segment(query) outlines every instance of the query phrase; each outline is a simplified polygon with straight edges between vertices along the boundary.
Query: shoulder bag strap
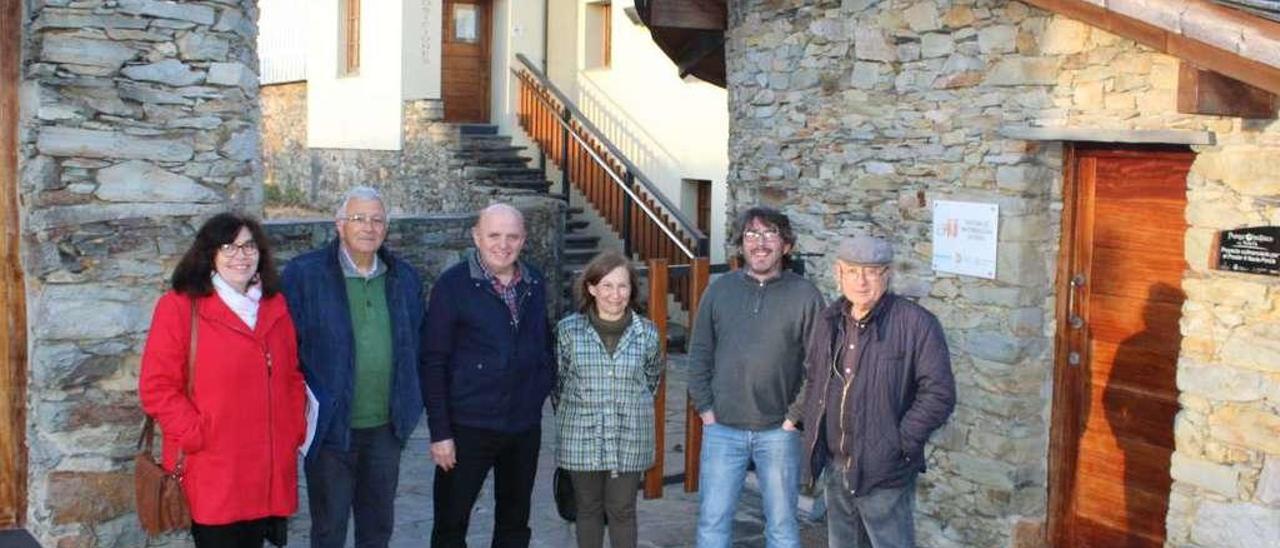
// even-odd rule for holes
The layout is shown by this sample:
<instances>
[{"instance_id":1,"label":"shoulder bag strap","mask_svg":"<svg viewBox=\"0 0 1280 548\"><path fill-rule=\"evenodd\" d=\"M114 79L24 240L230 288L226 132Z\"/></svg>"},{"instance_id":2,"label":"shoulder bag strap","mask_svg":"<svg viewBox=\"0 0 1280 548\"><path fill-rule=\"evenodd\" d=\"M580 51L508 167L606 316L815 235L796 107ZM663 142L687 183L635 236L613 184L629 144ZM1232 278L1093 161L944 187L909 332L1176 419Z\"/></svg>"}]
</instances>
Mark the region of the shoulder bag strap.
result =
<instances>
[{"instance_id":1,"label":"shoulder bag strap","mask_svg":"<svg viewBox=\"0 0 1280 548\"><path fill-rule=\"evenodd\" d=\"M187 363L187 371L186 394L190 400L194 387L195 359L197 336L197 322L198 318L196 301L194 297L190 298L191 305L191 317L189 349ZM147 414L136 447L136 451L144 451L148 454L152 454L154 442L155 420ZM183 454L179 452L178 468L180 468L183 461Z\"/></svg>"},{"instance_id":2,"label":"shoulder bag strap","mask_svg":"<svg viewBox=\"0 0 1280 548\"><path fill-rule=\"evenodd\" d=\"M195 362L198 337L198 316L197 301L195 296L190 296L191 307L190 336L187 361L186 392L188 399L194 403L193 397L194 391ZM175 464L174 472L179 478L183 474L185 459L185 453L179 449L177 460Z\"/></svg>"}]
</instances>

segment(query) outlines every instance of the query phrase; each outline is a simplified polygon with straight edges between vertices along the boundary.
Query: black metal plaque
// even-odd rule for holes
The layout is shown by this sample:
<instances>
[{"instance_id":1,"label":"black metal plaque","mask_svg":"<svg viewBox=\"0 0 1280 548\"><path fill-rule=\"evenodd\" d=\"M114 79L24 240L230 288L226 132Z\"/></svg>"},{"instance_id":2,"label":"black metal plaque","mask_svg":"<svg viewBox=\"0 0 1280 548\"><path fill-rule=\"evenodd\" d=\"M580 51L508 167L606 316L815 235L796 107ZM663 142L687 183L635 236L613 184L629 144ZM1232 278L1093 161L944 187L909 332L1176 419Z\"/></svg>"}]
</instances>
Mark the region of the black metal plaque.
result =
<instances>
[{"instance_id":1,"label":"black metal plaque","mask_svg":"<svg viewBox=\"0 0 1280 548\"><path fill-rule=\"evenodd\" d=\"M1217 269L1222 270L1280 276L1280 226L1267 226L1236 229L1220 232L1217 255Z\"/></svg>"}]
</instances>

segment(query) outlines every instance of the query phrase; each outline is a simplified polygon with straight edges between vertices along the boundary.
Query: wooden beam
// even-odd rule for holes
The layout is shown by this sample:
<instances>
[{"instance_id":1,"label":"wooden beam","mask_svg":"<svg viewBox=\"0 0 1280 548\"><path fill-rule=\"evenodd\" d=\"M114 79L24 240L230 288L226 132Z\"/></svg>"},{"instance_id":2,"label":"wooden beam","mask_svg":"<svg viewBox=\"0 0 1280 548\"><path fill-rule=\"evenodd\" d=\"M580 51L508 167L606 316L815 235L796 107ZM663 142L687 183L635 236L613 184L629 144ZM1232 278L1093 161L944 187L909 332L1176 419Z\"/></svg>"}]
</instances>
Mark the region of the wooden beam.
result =
<instances>
[{"instance_id":1,"label":"wooden beam","mask_svg":"<svg viewBox=\"0 0 1280 548\"><path fill-rule=\"evenodd\" d=\"M23 36L21 0L0 0L0 529L21 526L26 512L26 485L25 412L27 355L25 292L20 252L18 170L18 88L20 76L20 43Z\"/></svg>"},{"instance_id":2,"label":"wooden beam","mask_svg":"<svg viewBox=\"0 0 1280 548\"><path fill-rule=\"evenodd\" d=\"M1154 49L1193 63L1203 69L1213 71L1275 94L1280 94L1280 68L1248 58L1234 51L1224 49L1151 24L1136 18L1109 10L1084 0L1023 0L1028 4L1065 16L1125 38L1131 39ZM1244 17L1228 8L1193 0L1184 0L1204 4L1200 9L1217 14L1238 24L1245 25L1261 36L1280 36L1280 24L1258 17Z\"/></svg>"},{"instance_id":3,"label":"wooden beam","mask_svg":"<svg viewBox=\"0 0 1280 548\"><path fill-rule=\"evenodd\" d=\"M702 30L718 30L722 31L727 29L727 3L723 0L650 0L649 5L649 19L648 23L650 27L663 27Z\"/></svg>"},{"instance_id":4,"label":"wooden beam","mask_svg":"<svg viewBox=\"0 0 1280 548\"><path fill-rule=\"evenodd\" d=\"M1177 109L1179 113L1225 116L1260 119L1275 119L1277 111L1277 96L1272 93L1211 71L1201 69L1190 63L1183 61L1180 66L1177 102Z\"/></svg>"}]
</instances>

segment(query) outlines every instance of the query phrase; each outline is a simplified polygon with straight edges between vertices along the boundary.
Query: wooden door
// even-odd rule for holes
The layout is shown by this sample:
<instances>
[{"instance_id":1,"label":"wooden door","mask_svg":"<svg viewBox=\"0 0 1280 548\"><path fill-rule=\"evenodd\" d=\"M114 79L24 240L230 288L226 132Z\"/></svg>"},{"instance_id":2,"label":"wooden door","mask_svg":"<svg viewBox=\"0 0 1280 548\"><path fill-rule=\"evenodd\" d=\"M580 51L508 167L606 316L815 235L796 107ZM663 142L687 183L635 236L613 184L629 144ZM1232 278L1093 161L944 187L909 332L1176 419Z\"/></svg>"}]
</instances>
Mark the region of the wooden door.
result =
<instances>
[{"instance_id":1,"label":"wooden door","mask_svg":"<svg viewBox=\"0 0 1280 548\"><path fill-rule=\"evenodd\" d=\"M1068 146L1064 222L1058 289L1058 328L1050 467L1050 535L1056 545L1076 547L1162 547L1171 480L1169 470L1173 446L1173 420L1178 408L1175 375L1180 343L1179 321L1183 295L1186 178L1194 155L1180 147L1089 148Z\"/></svg>"},{"instance_id":2,"label":"wooden door","mask_svg":"<svg viewBox=\"0 0 1280 548\"><path fill-rule=\"evenodd\" d=\"M491 20L492 10L489 0L445 0L443 19L442 92L446 122L459 122L485 123L489 122L489 107Z\"/></svg>"},{"instance_id":3,"label":"wooden door","mask_svg":"<svg viewBox=\"0 0 1280 548\"><path fill-rule=\"evenodd\" d=\"M20 235L18 221L17 144L19 42L22 36L20 0L0 0L0 530L21 525L25 514L25 418L24 414L26 357L25 294L19 251Z\"/></svg>"}]
</instances>

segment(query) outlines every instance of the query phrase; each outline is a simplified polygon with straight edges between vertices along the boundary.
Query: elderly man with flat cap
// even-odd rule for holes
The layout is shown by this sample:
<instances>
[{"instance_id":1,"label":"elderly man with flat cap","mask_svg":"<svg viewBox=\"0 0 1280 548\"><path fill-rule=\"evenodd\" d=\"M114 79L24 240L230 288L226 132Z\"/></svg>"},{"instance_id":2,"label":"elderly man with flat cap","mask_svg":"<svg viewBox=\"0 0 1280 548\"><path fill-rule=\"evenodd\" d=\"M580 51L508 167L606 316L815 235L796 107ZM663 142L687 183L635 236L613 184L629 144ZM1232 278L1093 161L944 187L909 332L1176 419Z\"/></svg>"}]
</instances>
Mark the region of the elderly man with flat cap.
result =
<instances>
[{"instance_id":1,"label":"elderly man with flat cap","mask_svg":"<svg viewBox=\"0 0 1280 548\"><path fill-rule=\"evenodd\" d=\"M833 548L864 547L909 547L915 545L913 521L915 478L925 470L924 447L931 433L943 425L955 407L955 388L945 336L937 317L922 307L889 291L893 248L887 240L863 235L840 242L833 271L843 297L825 308L806 348L806 380L803 398L807 482L825 478L829 546Z\"/></svg>"}]
</instances>

